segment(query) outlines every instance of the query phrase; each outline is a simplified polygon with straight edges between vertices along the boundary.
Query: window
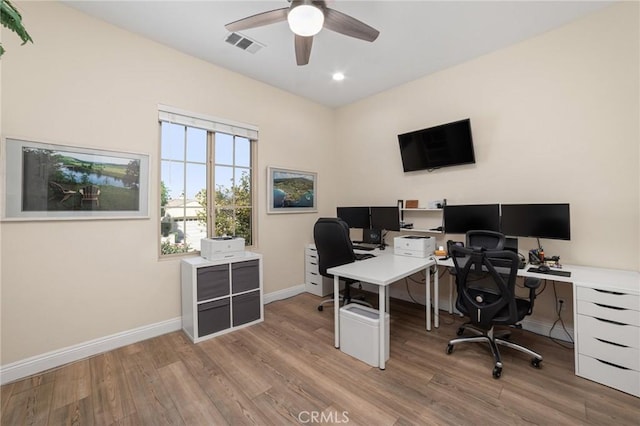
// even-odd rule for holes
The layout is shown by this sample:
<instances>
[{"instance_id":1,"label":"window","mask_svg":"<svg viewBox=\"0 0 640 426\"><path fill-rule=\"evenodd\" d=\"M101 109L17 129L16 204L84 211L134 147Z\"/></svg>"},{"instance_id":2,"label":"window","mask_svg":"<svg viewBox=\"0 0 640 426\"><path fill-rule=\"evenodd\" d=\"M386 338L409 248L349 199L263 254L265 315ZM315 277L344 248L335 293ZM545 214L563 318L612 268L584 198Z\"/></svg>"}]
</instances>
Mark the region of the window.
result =
<instances>
[{"instance_id":1,"label":"window","mask_svg":"<svg viewBox=\"0 0 640 426\"><path fill-rule=\"evenodd\" d=\"M161 167L160 176L160 243L162 255L199 251L201 238L226 235L243 237L247 246L254 243L254 226L255 222L253 157L257 140L257 130L251 126L225 122L182 112L168 107L160 108Z\"/></svg>"}]
</instances>

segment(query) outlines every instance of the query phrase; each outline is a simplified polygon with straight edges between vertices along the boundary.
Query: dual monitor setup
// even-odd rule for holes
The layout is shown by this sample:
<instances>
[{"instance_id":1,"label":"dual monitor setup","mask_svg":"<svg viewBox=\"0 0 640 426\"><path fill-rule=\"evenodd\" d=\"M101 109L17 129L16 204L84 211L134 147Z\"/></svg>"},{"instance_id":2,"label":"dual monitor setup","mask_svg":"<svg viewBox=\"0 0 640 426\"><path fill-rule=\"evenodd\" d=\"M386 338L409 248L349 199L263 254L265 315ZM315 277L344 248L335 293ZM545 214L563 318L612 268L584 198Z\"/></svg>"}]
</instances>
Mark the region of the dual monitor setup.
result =
<instances>
[{"instance_id":1,"label":"dual monitor setup","mask_svg":"<svg viewBox=\"0 0 640 426\"><path fill-rule=\"evenodd\" d=\"M510 237L527 237L566 240L570 240L570 207L568 203L560 204L494 204L472 205L447 205L444 209L444 232L454 234L463 234L470 230L480 229L500 232Z\"/></svg>"},{"instance_id":2,"label":"dual monitor setup","mask_svg":"<svg viewBox=\"0 0 640 426\"><path fill-rule=\"evenodd\" d=\"M400 216L398 206L384 206L382 207L337 207L337 217L345 221L350 228L363 229L363 242L373 244L384 246L384 239L382 236L382 231L400 231Z\"/></svg>"}]
</instances>

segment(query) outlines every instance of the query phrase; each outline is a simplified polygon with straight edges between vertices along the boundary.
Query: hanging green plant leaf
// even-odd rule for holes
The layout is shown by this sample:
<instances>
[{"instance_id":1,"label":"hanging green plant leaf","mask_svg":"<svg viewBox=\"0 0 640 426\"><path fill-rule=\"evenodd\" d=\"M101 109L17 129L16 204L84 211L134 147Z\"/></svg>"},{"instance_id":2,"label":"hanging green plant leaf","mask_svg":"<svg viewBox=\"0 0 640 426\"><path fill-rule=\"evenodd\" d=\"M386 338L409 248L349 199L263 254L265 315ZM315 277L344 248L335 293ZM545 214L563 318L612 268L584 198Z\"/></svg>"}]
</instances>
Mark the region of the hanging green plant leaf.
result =
<instances>
[{"instance_id":1,"label":"hanging green plant leaf","mask_svg":"<svg viewBox=\"0 0 640 426\"><path fill-rule=\"evenodd\" d=\"M0 0L0 22L3 26L16 33L20 37L23 42L23 45L29 42L34 42L22 24L22 17L16 8L7 0ZM5 50L0 43L0 55L1 57Z\"/></svg>"}]
</instances>

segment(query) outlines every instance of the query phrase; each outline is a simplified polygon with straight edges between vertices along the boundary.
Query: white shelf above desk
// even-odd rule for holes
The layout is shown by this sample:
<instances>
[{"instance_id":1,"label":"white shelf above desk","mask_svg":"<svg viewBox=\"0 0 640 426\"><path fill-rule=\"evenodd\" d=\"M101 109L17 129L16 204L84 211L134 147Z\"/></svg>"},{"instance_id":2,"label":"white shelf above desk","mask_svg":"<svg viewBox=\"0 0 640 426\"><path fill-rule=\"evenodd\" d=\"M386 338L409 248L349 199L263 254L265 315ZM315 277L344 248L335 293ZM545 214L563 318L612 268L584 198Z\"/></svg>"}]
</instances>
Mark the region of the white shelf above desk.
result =
<instances>
[{"instance_id":1,"label":"white shelf above desk","mask_svg":"<svg viewBox=\"0 0 640 426\"><path fill-rule=\"evenodd\" d=\"M436 234L443 234L443 231L434 230L430 228L443 227L442 208L401 208L402 216L402 220L405 222L413 222L413 219L417 220L419 227L413 228L401 228L399 232L412 232ZM411 219L407 219L408 215Z\"/></svg>"}]
</instances>

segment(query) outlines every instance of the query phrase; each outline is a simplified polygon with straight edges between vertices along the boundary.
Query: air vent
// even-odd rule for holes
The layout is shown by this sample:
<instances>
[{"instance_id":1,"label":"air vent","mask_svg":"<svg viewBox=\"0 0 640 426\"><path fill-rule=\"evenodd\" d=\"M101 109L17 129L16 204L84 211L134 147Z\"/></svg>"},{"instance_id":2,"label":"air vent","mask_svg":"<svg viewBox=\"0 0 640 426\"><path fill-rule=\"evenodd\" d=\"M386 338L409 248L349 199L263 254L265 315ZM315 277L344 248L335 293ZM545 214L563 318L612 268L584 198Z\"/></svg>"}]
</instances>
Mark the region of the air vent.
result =
<instances>
[{"instance_id":1,"label":"air vent","mask_svg":"<svg viewBox=\"0 0 640 426\"><path fill-rule=\"evenodd\" d=\"M265 46L262 44L243 35L239 33L234 32L228 34L225 41L241 49L251 53L255 53Z\"/></svg>"}]
</instances>

